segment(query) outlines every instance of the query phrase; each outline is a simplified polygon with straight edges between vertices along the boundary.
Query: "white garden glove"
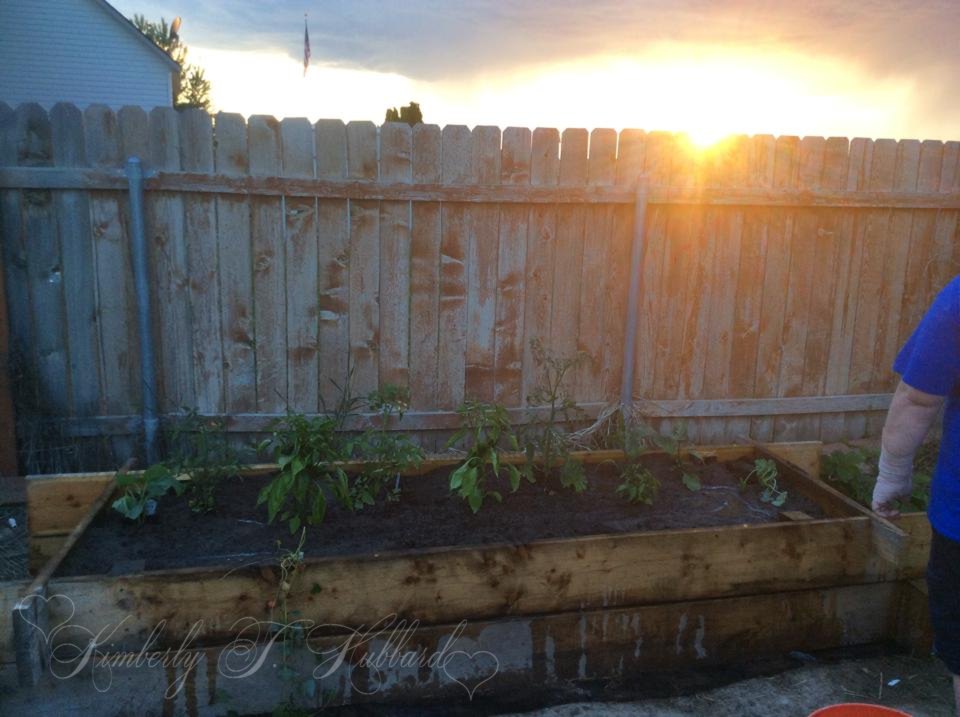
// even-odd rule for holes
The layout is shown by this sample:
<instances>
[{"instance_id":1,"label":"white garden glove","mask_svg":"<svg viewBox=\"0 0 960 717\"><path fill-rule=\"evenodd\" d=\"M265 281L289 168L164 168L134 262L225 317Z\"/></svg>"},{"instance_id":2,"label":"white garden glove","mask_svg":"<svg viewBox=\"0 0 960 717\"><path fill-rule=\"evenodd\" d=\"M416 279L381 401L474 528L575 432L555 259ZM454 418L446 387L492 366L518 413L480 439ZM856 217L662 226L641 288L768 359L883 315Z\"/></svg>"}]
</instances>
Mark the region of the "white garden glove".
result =
<instances>
[{"instance_id":1,"label":"white garden glove","mask_svg":"<svg viewBox=\"0 0 960 717\"><path fill-rule=\"evenodd\" d=\"M879 515L885 518L894 518L899 516L899 511L895 506L895 500L911 495L912 489L913 455L905 456L893 456L885 450L881 450L878 469L878 475L872 498L872 509Z\"/></svg>"}]
</instances>

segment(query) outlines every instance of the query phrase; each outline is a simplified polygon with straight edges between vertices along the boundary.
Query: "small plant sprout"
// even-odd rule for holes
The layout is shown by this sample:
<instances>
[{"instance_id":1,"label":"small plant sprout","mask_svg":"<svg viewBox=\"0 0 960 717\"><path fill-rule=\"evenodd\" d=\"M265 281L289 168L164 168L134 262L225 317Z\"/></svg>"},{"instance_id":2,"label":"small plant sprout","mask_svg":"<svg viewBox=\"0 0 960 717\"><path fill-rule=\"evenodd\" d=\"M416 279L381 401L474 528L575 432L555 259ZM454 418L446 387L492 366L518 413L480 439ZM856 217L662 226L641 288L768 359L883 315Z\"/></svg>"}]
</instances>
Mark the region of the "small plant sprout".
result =
<instances>
[{"instance_id":1,"label":"small plant sprout","mask_svg":"<svg viewBox=\"0 0 960 717\"><path fill-rule=\"evenodd\" d=\"M621 471L621 483L615 492L623 495L631 502L652 505L660 489L660 483L649 470L638 463L628 463Z\"/></svg>"},{"instance_id":2,"label":"small plant sprout","mask_svg":"<svg viewBox=\"0 0 960 717\"><path fill-rule=\"evenodd\" d=\"M662 436L641 420L628 422L623 420L619 430L620 440L624 453L629 461L635 461L648 452L655 446L666 453L673 459L673 463L680 472L680 478L687 490L696 492L701 489L700 480L696 474L689 470L687 464L682 455L681 448L687 441L687 432L686 427L683 423L675 427L668 436Z\"/></svg>"},{"instance_id":3,"label":"small plant sprout","mask_svg":"<svg viewBox=\"0 0 960 717\"><path fill-rule=\"evenodd\" d=\"M290 684L291 691L287 705L294 705L297 692L311 700L316 694L316 680L312 674L303 675L294 665L292 660L293 650L305 644L307 637L307 630L313 625L312 621L302 619L298 611L289 610L289 598L299 583L304 570L304 547L306 539L306 527L301 529L298 545L292 550L283 550L278 540L277 546L281 553L279 566L281 575L277 591L274 598L267 603L271 616L270 624L272 630L276 632L281 651L281 665L278 673L279 677ZM279 619L274 619L274 612L279 610Z\"/></svg>"},{"instance_id":4,"label":"small plant sprout","mask_svg":"<svg viewBox=\"0 0 960 717\"><path fill-rule=\"evenodd\" d=\"M689 441L686 424L681 422L674 426L669 435L654 434L653 440L656 445L670 456L677 467L682 468L683 462L682 449Z\"/></svg>"},{"instance_id":5,"label":"small plant sprout","mask_svg":"<svg viewBox=\"0 0 960 717\"><path fill-rule=\"evenodd\" d=\"M124 494L112 503L112 508L130 520L143 522L144 517L154 514L158 499L172 490L179 496L183 491L184 487L167 465L161 464L154 464L141 473L118 473L116 477L117 486L124 489Z\"/></svg>"},{"instance_id":6,"label":"small plant sprout","mask_svg":"<svg viewBox=\"0 0 960 717\"><path fill-rule=\"evenodd\" d=\"M783 506L788 497L788 493L779 489L777 482L778 470L775 462L771 459L757 458L754 462L754 467L740 482L740 490L745 490L751 477L756 476L759 484L762 489L760 497L761 501L769 503L777 507Z\"/></svg>"},{"instance_id":7,"label":"small plant sprout","mask_svg":"<svg viewBox=\"0 0 960 717\"><path fill-rule=\"evenodd\" d=\"M466 459L450 476L450 489L466 500L472 511L477 514L487 496L502 502L502 496L497 490L486 490L487 473L492 473L495 478L499 477L501 468L506 470L512 493L518 489L521 479L521 471L513 464L502 464L498 453L501 443L505 442L513 451L520 450L517 438L513 431L506 409L502 406L468 400L457 409L462 426L447 442L448 448L466 438L471 439Z\"/></svg>"},{"instance_id":8,"label":"small plant sprout","mask_svg":"<svg viewBox=\"0 0 960 717\"><path fill-rule=\"evenodd\" d=\"M684 471L681 477L682 482L685 487L692 492L696 492L702 489L701 481L698 476L690 472Z\"/></svg>"},{"instance_id":9,"label":"small plant sprout","mask_svg":"<svg viewBox=\"0 0 960 717\"><path fill-rule=\"evenodd\" d=\"M532 407L546 407L546 417L533 420L523 433L527 463L524 470L528 478L533 478L534 459L539 456L541 463L541 470L546 473L556 466L560 467L560 480L563 487L582 492L587 486L585 472L582 464L570 455L573 449L571 435L561 429L561 423L568 423L581 417L583 412L569 394L564 382L568 374L589 360L589 355L582 351L571 357L558 357L544 347L540 338L532 338L530 344L535 364L540 372L538 384L528 397L527 402Z\"/></svg>"},{"instance_id":10,"label":"small plant sprout","mask_svg":"<svg viewBox=\"0 0 960 717\"><path fill-rule=\"evenodd\" d=\"M395 500L399 498L401 474L408 469L418 466L423 458L423 450L407 436L390 430L395 420L400 422L410 403L409 388L387 383L379 389L370 393L366 402L369 410L378 414L377 425L367 431L354 442L349 454L359 453L359 457L367 460L365 469L355 481L353 486L355 509L371 505L389 480L393 478L393 487L387 491L387 500Z\"/></svg>"},{"instance_id":11,"label":"small plant sprout","mask_svg":"<svg viewBox=\"0 0 960 717\"><path fill-rule=\"evenodd\" d=\"M177 424L172 436L176 451L170 465L176 475L185 474L191 478L188 485L189 505L194 512L209 512L214 509L217 486L225 479L239 472L239 458L235 450L229 444L222 419L200 417L192 408Z\"/></svg>"}]
</instances>

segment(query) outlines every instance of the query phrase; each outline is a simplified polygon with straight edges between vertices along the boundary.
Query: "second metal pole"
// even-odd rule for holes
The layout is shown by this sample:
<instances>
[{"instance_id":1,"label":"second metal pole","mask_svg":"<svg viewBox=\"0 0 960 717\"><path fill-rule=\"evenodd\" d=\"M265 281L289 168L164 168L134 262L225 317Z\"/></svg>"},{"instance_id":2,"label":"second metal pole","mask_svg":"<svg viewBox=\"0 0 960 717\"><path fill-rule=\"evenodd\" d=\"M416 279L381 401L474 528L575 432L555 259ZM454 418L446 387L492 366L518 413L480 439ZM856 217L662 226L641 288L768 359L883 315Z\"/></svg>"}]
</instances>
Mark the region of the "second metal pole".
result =
<instances>
[{"instance_id":1,"label":"second metal pole","mask_svg":"<svg viewBox=\"0 0 960 717\"><path fill-rule=\"evenodd\" d=\"M634 220L634 231L631 252L629 289L628 294L628 315L625 329L624 358L620 399L621 406L628 406L632 404L633 396L634 369L638 328L642 262L644 247L647 202L648 198L648 184L646 176L640 176L637 181Z\"/></svg>"},{"instance_id":2,"label":"second metal pole","mask_svg":"<svg viewBox=\"0 0 960 717\"><path fill-rule=\"evenodd\" d=\"M149 266L144 217L143 182L143 172L139 157L130 157L125 165L128 182L131 223L132 259L136 295L139 343L141 364L142 415L147 465L155 463L157 459L156 438L159 426L156 396L156 374L149 286Z\"/></svg>"}]
</instances>

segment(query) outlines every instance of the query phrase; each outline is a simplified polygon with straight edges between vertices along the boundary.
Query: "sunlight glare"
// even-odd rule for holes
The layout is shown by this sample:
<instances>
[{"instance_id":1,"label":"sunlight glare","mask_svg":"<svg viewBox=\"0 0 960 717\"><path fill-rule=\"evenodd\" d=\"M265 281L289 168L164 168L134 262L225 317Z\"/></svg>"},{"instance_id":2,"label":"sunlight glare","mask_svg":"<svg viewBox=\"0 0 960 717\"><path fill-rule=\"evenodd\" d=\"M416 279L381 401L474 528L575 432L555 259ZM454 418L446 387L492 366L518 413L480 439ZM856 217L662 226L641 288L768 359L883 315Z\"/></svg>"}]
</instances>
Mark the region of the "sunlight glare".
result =
<instances>
[{"instance_id":1,"label":"sunlight glare","mask_svg":"<svg viewBox=\"0 0 960 717\"><path fill-rule=\"evenodd\" d=\"M191 49L193 59L204 66L213 85L214 108L246 114L321 117L382 122L386 107L419 101L427 123L445 124L572 128L634 128L686 133L694 146L704 148L731 134L893 136L916 121L910 113L917 90L906 78L869 79L856 65L834 58L815 58L769 47L761 49L660 42L630 56L585 57L565 62L523 67L511 72L483 73L430 82L395 74L327 66L315 61L304 78L300 62L282 53Z\"/></svg>"},{"instance_id":2,"label":"sunlight glare","mask_svg":"<svg viewBox=\"0 0 960 717\"><path fill-rule=\"evenodd\" d=\"M687 130L684 134L694 148L701 150L706 150L719 143L720 141L729 136L730 133L721 128L715 128L705 126Z\"/></svg>"}]
</instances>

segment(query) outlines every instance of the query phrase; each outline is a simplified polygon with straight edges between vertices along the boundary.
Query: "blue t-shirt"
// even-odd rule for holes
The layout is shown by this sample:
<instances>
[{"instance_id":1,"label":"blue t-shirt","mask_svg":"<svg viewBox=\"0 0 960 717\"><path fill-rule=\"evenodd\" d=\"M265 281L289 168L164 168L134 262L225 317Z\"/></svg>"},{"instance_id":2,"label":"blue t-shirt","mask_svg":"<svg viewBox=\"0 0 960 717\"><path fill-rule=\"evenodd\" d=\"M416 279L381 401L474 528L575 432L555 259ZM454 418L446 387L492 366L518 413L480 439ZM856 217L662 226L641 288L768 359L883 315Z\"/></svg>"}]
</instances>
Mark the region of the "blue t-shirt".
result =
<instances>
[{"instance_id":1,"label":"blue t-shirt","mask_svg":"<svg viewBox=\"0 0 960 717\"><path fill-rule=\"evenodd\" d=\"M930 394L946 397L941 446L932 484L928 514L932 527L946 537L960 542L960 276L957 276L941 291L895 360L893 368L907 385Z\"/></svg>"}]
</instances>

